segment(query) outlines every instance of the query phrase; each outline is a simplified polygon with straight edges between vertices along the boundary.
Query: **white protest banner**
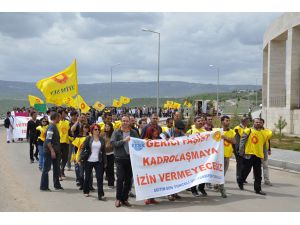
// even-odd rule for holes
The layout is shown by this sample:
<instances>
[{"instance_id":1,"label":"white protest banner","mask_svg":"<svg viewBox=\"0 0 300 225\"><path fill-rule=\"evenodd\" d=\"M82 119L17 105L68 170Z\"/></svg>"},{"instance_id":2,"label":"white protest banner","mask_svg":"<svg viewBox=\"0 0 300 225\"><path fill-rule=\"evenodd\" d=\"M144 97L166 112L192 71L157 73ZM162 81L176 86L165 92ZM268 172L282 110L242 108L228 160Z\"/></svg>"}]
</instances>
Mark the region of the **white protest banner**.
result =
<instances>
[{"instance_id":1,"label":"white protest banner","mask_svg":"<svg viewBox=\"0 0 300 225\"><path fill-rule=\"evenodd\" d=\"M26 138L27 126L28 121L32 118L30 117L22 117L16 116L18 117L14 117L14 125L13 134L13 138Z\"/></svg>"},{"instance_id":2,"label":"white protest banner","mask_svg":"<svg viewBox=\"0 0 300 225\"><path fill-rule=\"evenodd\" d=\"M201 183L205 183L224 184L224 144L221 131L212 131L176 138L172 140L144 140L135 138L131 138L129 143L130 155L132 166L136 195L136 200L140 200L164 196L180 192Z\"/></svg>"}]
</instances>

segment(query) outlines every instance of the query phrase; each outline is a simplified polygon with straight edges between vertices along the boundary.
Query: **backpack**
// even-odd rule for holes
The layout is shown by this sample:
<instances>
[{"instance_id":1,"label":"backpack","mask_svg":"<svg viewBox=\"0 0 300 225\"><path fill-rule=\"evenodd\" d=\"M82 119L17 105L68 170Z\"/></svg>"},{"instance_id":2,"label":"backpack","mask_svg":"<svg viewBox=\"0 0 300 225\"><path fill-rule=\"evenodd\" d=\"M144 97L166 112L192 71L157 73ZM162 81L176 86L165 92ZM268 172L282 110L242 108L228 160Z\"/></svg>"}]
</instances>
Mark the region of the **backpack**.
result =
<instances>
[{"instance_id":1,"label":"backpack","mask_svg":"<svg viewBox=\"0 0 300 225\"><path fill-rule=\"evenodd\" d=\"M6 118L4 121L4 126L5 128L9 128L10 124L10 122L9 118Z\"/></svg>"}]
</instances>

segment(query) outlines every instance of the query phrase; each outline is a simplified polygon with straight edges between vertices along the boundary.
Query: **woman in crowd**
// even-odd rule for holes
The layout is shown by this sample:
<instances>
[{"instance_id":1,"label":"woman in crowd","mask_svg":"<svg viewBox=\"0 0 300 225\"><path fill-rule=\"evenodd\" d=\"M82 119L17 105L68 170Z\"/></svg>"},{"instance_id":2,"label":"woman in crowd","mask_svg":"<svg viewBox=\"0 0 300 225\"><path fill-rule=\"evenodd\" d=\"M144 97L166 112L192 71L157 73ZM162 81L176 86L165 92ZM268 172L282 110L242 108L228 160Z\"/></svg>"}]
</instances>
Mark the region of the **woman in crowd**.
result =
<instances>
[{"instance_id":1,"label":"woman in crowd","mask_svg":"<svg viewBox=\"0 0 300 225\"><path fill-rule=\"evenodd\" d=\"M105 170L106 176L108 183L108 187L110 188L114 188L115 177L114 172L114 154L112 146L110 142L111 137L114 130L113 128L113 124L111 123L107 123L104 127L104 132L100 135L104 138L105 142L105 148L107 160L107 166Z\"/></svg>"},{"instance_id":2,"label":"woman in crowd","mask_svg":"<svg viewBox=\"0 0 300 225\"><path fill-rule=\"evenodd\" d=\"M38 139L37 140L37 145L39 152L39 170L42 171L43 169L45 157L44 158L44 153L43 146L45 139L45 134L49 124L48 117L46 116L41 119L41 125L36 128L37 132Z\"/></svg>"},{"instance_id":3,"label":"woman in crowd","mask_svg":"<svg viewBox=\"0 0 300 225\"><path fill-rule=\"evenodd\" d=\"M87 124L83 124L80 129L80 132L78 137L76 137L72 143L78 149L76 153L74 161L75 161L75 169L79 171L76 171L77 175L78 173L80 186L79 190L83 190L84 176L84 164L79 164L80 155L82 151L83 144L88 136L89 136L90 126ZM90 190L94 190L94 188L92 186L92 180L93 178L91 176L90 185Z\"/></svg>"},{"instance_id":4,"label":"woman in crowd","mask_svg":"<svg viewBox=\"0 0 300 225\"><path fill-rule=\"evenodd\" d=\"M83 192L86 197L88 197L90 191L89 186L92 172L93 168L95 169L97 181L98 197L99 200L105 201L107 199L104 197L103 184L103 172L105 167L107 163L105 149L105 143L104 139L100 135L100 130L101 132L100 126L96 124L92 124L90 128L92 135L86 138L85 142L84 142L82 151L80 155L80 163L84 162L85 177L84 179Z\"/></svg>"}]
</instances>

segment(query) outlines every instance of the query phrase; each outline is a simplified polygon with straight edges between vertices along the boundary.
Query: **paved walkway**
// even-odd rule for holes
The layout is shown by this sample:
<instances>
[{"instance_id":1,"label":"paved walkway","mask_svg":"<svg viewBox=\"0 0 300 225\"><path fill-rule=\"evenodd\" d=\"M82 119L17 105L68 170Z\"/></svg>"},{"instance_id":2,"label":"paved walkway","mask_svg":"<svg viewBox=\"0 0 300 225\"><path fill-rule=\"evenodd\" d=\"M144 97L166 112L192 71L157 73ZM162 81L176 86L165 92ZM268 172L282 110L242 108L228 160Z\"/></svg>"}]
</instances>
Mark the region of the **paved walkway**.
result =
<instances>
[{"instance_id":1,"label":"paved walkway","mask_svg":"<svg viewBox=\"0 0 300 225\"><path fill-rule=\"evenodd\" d=\"M300 172L300 152L289 150L280 149L272 148L272 153L270 157L269 158L269 164L272 166L278 167L284 169L290 170L294 170Z\"/></svg>"}]
</instances>

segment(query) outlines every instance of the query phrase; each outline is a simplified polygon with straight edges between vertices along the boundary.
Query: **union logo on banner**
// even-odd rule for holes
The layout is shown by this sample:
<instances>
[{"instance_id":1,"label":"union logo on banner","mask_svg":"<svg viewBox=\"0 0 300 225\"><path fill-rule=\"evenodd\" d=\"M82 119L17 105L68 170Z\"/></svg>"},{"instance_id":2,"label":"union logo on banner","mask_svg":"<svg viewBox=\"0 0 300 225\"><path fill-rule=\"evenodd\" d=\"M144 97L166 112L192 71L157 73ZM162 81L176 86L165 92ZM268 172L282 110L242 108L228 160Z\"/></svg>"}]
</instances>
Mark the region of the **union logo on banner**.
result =
<instances>
[{"instance_id":1,"label":"union logo on banner","mask_svg":"<svg viewBox=\"0 0 300 225\"><path fill-rule=\"evenodd\" d=\"M68 79L68 76L66 74L62 73L54 77L51 78L56 82L62 84L66 83Z\"/></svg>"},{"instance_id":2,"label":"union logo on banner","mask_svg":"<svg viewBox=\"0 0 300 225\"><path fill-rule=\"evenodd\" d=\"M36 102L40 103L40 99L37 99L36 97Z\"/></svg>"},{"instance_id":3,"label":"union logo on banner","mask_svg":"<svg viewBox=\"0 0 300 225\"><path fill-rule=\"evenodd\" d=\"M137 140L133 140L132 142L132 146L136 151L140 151L145 147L145 143L142 141Z\"/></svg>"},{"instance_id":4,"label":"union logo on banner","mask_svg":"<svg viewBox=\"0 0 300 225\"><path fill-rule=\"evenodd\" d=\"M218 143L221 139L221 135L222 136L220 131L216 131L213 135L213 139L217 141Z\"/></svg>"},{"instance_id":5,"label":"union logo on banner","mask_svg":"<svg viewBox=\"0 0 300 225\"><path fill-rule=\"evenodd\" d=\"M80 106L82 110L83 109L85 108L85 104L83 103L82 102Z\"/></svg>"}]
</instances>

